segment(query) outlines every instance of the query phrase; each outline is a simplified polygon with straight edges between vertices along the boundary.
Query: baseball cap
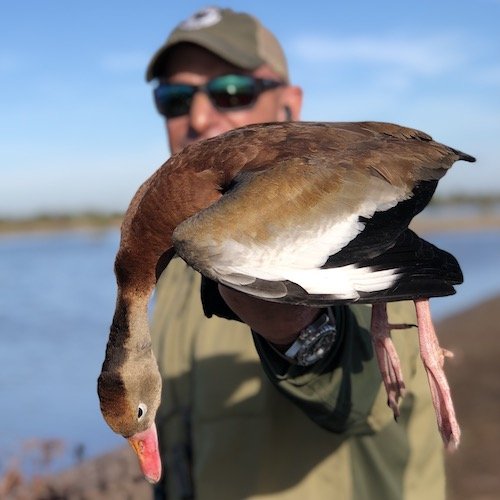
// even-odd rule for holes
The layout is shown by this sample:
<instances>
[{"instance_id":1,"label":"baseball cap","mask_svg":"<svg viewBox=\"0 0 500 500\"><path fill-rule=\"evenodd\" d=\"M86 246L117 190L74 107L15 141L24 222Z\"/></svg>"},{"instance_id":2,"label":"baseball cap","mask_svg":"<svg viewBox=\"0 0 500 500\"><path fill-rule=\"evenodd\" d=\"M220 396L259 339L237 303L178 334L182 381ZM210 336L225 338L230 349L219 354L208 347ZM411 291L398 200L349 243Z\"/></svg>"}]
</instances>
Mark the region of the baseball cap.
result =
<instances>
[{"instance_id":1,"label":"baseball cap","mask_svg":"<svg viewBox=\"0 0 500 500\"><path fill-rule=\"evenodd\" d=\"M206 49L232 64L243 69L253 71L265 63L287 82L289 79L286 58L283 50L275 36L254 17L245 13L236 12L228 8L208 7L198 11L182 22L173 30L162 47L153 55L146 72L146 80L150 81L162 74L166 59L171 48L180 43L186 42L198 45Z\"/></svg>"}]
</instances>

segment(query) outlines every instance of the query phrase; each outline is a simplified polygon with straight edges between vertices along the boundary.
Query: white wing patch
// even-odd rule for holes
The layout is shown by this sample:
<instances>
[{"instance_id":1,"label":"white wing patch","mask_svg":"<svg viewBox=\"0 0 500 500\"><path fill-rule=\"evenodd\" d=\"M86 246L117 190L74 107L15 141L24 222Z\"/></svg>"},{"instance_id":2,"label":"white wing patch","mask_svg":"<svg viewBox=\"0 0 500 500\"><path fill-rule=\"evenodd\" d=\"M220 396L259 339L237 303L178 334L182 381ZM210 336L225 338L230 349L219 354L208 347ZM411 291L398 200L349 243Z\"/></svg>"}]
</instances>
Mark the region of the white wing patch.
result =
<instances>
[{"instance_id":1,"label":"white wing patch","mask_svg":"<svg viewBox=\"0 0 500 500\"><path fill-rule=\"evenodd\" d=\"M311 269L305 270L275 267L267 269L262 267L242 269L242 267L238 267L238 273L218 274L220 280L229 285L237 285L244 290L244 286L253 282L257 278L270 281L290 281L302 287L310 295L333 295L340 299L359 299L359 292L373 292L385 290L391 288L397 280L399 274L397 269L382 270L376 271L369 267L358 267L352 264L336 268L322 269ZM248 280L249 275L255 277L252 281ZM245 271L249 274L241 276Z\"/></svg>"},{"instance_id":2,"label":"white wing patch","mask_svg":"<svg viewBox=\"0 0 500 500\"><path fill-rule=\"evenodd\" d=\"M291 273L288 279L304 288L310 294L323 294L334 295L340 298L348 298L355 299L359 298L359 292L374 292L388 289L394 284L397 278L397 270L393 269L388 270L376 271L369 267L360 268L355 265L342 266L344 267L325 269L320 269Z\"/></svg>"},{"instance_id":3,"label":"white wing patch","mask_svg":"<svg viewBox=\"0 0 500 500\"><path fill-rule=\"evenodd\" d=\"M276 243L273 247L261 246L252 241L247 244L232 240L227 240L218 247L217 256L212 255L211 270L221 282L241 287L253 283L257 279L269 281L291 281L302 287L310 294L323 294L334 295L342 299L359 299L359 292L370 292L389 289L397 279L397 270L389 270L375 271L369 267L360 268L353 264L336 268L321 269L330 255L331 247L342 248L362 230L364 224L357 222L357 216L352 216L350 219L335 225L322 233L292 235L288 234L276 239Z\"/></svg>"},{"instance_id":4,"label":"white wing patch","mask_svg":"<svg viewBox=\"0 0 500 500\"><path fill-rule=\"evenodd\" d=\"M321 267L326 261L333 251L344 247L362 231L364 224L360 223L357 216L353 215L342 222L329 227L325 224L305 229L298 226L296 231L284 233L274 237L272 246L268 242L262 244L250 239L243 242L230 239L218 245L214 241L210 246L217 252L211 252L210 262L213 270L221 274L238 273L247 274L247 268L260 269L260 274L264 273L264 269L269 268L272 275L276 275L277 267L284 268L310 270ZM264 279L271 279L271 275L265 277L259 276ZM283 279L275 276L274 280Z\"/></svg>"},{"instance_id":5,"label":"white wing patch","mask_svg":"<svg viewBox=\"0 0 500 500\"><path fill-rule=\"evenodd\" d=\"M297 225L285 231L271 231L274 237L264 242L259 242L249 237L245 237L244 228L241 235L236 235L221 242L205 240L203 253L210 256L208 260L212 268L217 274L224 275L235 273L271 280L282 280L288 278L277 275L279 269L313 270L322 267L330 256L336 254L363 231L364 223L359 221L360 216L369 218L378 210L384 210L396 204L395 197L396 188L376 178L371 187L377 187L377 194L373 196L377 202L366 199L356 211L339 220L327 213L314 220L309 219L308 226L297 220ZM249 272L249 269L259 270L258 276ZM202 242L192 242L197 245Z\"/></svg>"},{"instance_id":6,"label":"white wing patch","mask_svg":"<svg viewBox=\"0 0 500 500\"><path fill-rule=\"evenodd\" d=\"M201 272L222 282L243 290L257 279L274 282L290 281L297 284L310 294L333 295L343 299L358 299L360 292L372 292L388 289L395 283L398 273L397 269L376 271L368 267L358 267L355 263L337 268L321 269L329 257L336 254L363 231L365 225L359 217L371 218L375 212L389 209L407 196L404 188L392 185L377 177L371 177L369 182L357 185L358 202L351 212L345 209L344 201L348 207L347 191L340 194L341 201L326 197L316 206L305 210L304 217L299 217L296 222L280 227L278 214L276 224L271 220L263 220L269 237L259 240L246 232L245 214L241 215L241 230L236 234L227 232L223 237L210 235L208 231L200 231L197 238L189 238L190 256L201 256L193 264ZM196 225L203 216L202 212L198 221L195 216L190 229L192 235L197 234Z\"/></svg>"}]
</instances>

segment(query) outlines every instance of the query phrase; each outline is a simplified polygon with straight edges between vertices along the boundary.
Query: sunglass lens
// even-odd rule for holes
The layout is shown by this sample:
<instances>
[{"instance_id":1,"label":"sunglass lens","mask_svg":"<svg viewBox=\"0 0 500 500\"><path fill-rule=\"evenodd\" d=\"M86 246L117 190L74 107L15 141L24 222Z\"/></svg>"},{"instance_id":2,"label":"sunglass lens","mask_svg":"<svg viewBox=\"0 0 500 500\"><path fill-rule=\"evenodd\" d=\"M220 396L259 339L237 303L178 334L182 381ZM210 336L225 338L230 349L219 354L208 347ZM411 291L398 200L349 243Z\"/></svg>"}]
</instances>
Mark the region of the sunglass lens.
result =
<instances>
[{"instance_id":1,"label":"sunglass lens","mask_svg":"<svg viewBox=\"0 0 500 500\"><path fill-rule=\"evenodd\" d=\"M253 78L243 75L224 75L213 80L208 84L207 89L210 96L216 106L223 109L230 108L234 108L247 106L253 103L256 98L256 87Z\"/></svg>"},{"instance_id":2,"label":"sunglass lens","mask_svg":"<svg viewBox=\"0 0 500 500\"><path fill-rule=\"evenodd\" d=\"M168 118L178 117L189 113L191 102L196 89L196 88L188 85L176 84L161 84L154 90L155 102L159 113Z\"/></svg>"}]
</instances>

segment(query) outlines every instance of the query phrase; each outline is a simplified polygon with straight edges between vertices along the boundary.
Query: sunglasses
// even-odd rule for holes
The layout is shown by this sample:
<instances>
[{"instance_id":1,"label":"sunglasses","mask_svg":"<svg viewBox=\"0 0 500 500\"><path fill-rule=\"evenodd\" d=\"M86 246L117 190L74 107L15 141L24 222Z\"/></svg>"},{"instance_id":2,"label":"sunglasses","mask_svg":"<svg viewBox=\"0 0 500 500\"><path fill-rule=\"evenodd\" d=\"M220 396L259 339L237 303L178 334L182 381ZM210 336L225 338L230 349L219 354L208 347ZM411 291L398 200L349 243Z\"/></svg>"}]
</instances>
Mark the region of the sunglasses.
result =
<instances>
[{"instance_id":1,"label":"sunglasses","mask_svg":"<svg viewBox=\"0 0 500 500\"><path fill-rule=\"evenodd\" d=\"M156 106L159 113L167 118L178 117L189 113L193 98L196 92L201 91L206 93L214 107L222 111L248 108L254 104L261 93L267 90L277 88L285 83L269 79L261 79L246 75L231 74L217 77L202 85L197 86L180 83L160 83L154 90L154 97Z\"/></svg>"}]
</instances>

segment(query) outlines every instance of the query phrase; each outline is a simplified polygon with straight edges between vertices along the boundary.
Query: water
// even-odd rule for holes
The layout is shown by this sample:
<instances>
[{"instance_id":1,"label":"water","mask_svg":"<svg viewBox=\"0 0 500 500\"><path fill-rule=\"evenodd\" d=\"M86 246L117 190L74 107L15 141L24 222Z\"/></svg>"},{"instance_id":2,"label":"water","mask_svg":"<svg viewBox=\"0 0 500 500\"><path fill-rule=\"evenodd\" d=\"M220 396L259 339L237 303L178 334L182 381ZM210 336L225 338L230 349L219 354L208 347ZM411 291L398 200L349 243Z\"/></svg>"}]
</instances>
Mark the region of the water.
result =
<instances>
[{"instance_id":1,"label":"water","mask_svg":"<svg viewBox=\"0 0 500 500\"><path fill-rule=\"evenodd\" d=\"M51 464L55 468L68 463L75 447L84 443L86 456L94 455L126 442L108 429L100 414L96 392L96 380L102 364L110 321L114 306L115 290L113 271L113 258L118 246L118 231L96 233L80 232L2 237L0 243L0 388L2 410L0 418L0 457L5 468L7 456L19 459L24 469L33 469L38 459L42 459L40 449L28 440L59 438L65 443L65 453Z\"/></svg>"},{"instance_id":2,"label":"water","mask_svg":"<svg viewBox=\"0 0 500 500\"><path fill-rule=\"evenodd\" d=\"M457 293L453 296L431 299L431 307L434 319L439 320L479 303L484 300L500 293L500 230L478 231L455 232L425 235L426 239L441 248L453 254L460 264L464 275L464 283L457 287Z\"/></svg>"},{"instance_id":3,"label":"water","mask_svg":"<svg viewBox=\"0 0 500 500\"><path fill-rule=\"evenodd\" d=\"M86 458L107 451L124 443L123 438L112 433L101 417L96 392L96 379L100 371L115 299L115 284L112 269L119 238L117 229L98 232L71 232L0 237L0 392L2 409L0 419L0 474L14 457L27 473L55 469L72 464L78 445L83 444ZM431 304L434 316L438 320L500 292L500 281L497 277L500 266L500 231L479 231L436 234L428 236L429 240L454 254L461 264L465 277L465 282L454 297L432 299ZM53 439L62 439L65 452L48 465L43 466L40 448L33 444L33 439Z\"/></svg>"}]
</instances>

